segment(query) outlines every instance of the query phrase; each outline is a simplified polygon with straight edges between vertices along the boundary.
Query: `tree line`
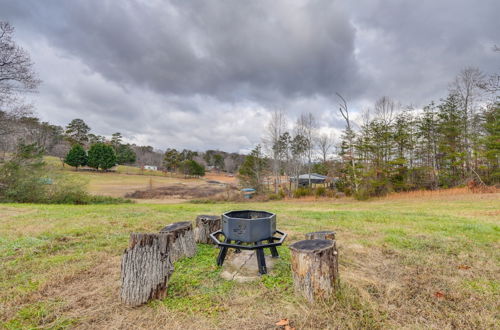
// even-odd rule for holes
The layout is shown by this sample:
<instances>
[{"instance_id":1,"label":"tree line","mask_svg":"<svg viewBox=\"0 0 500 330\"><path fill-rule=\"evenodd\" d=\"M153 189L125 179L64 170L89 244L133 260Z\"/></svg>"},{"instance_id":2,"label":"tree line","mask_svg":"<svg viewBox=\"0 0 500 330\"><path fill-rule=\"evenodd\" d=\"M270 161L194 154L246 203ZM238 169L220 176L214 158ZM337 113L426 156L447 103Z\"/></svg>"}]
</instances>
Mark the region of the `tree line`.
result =
<instances>
[{"instance_id":1,"label":"tree line","mask_svg":"<svg viewBox=\"0 0 500 330\"><path fill-rule=\"evenodd\" d=\"M476 68L465 68L450 84L449 93L437 103L432 102L421 109L405 106L387 97L383 97L376 101L372 108L363 110L360 120L354 121L346 100L338 93L339 109L335 114L344 120L345 126L340 137L335 142L331 135L319 133L319 126L312 113L301 114L290 130L284 111L278 110L274 111L268 124L263 142L248 155L240 169L240 176L247 185L262 188L265 180L270 175L273 179L272 185L275 193L289 186L281 178L296 177L300 174L314 172L331 176L333 185L342 192L361 198L384 195L390 192L454 187L471 183L485 185L498 185L500 181L500 117L499 74L487 76ZM291 179L295 186L291 189L297 188L298 182Z\"/></svg>"}]
</instances>

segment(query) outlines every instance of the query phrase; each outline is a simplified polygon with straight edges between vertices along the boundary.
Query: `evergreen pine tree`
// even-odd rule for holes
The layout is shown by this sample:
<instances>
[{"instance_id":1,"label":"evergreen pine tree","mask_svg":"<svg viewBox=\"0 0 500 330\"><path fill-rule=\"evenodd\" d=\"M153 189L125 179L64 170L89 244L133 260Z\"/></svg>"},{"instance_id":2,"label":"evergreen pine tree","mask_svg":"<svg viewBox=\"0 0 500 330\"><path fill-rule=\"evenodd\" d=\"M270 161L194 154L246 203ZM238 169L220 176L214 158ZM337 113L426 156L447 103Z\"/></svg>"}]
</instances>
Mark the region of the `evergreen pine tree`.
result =
<instances>
[{"instance_id":1,"label":"evergreen pine tree","mask_svg":"<svg viewBox=\"0 0 500 330\"><path fill-rule=\"evenodd\" d=\"M90 147L88 154L88 166L93 167L91 168L106 170L116 165L116 155L114 149L110 146L106 144L102 143L96 143Z\"/></svg>"},{"instance_id":2,"label":"evergreen pine tree","mask_svg":"<svg viewBox=\"0 0 500 330\"><path fill-rule=\"evenodd\" d=\"M69 165L75 167L76 170L78 170L78 167L87 165L87 155L85 151L81 145L79 144L74 144L66 156L64 162Z\"/></svg>"}]
</instances>

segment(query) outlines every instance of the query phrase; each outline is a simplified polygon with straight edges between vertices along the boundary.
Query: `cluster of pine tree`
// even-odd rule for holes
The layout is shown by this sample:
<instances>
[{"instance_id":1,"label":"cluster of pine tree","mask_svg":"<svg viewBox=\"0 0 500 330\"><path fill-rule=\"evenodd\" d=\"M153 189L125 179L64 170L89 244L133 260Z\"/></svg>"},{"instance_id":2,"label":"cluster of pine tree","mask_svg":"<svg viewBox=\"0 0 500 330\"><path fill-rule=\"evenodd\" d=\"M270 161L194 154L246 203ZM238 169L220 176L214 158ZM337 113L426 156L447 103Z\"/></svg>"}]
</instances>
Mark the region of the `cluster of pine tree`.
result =
<instances>
[{"instance_id":1,"label":"cluster of pine tree","mask_svg":"<svg viewBox=\"0 0 500 330\"><path fill-rule=\"evenodd\" d=\"M107 144L98 142L94 144L89 148L88 153L85 150L80 144L74 144L66 156L65 163L76 168L83 166L88 166L97 170L99 169L106 170L116 165L117 163L117 159L115 151L112 146Z\"/></svg>"},{"instance_id":2,"label":"cluster of pine tree","mask_svg":"<svg viewBox=\"0 0 500 330\"><path fill-rule=\"evenodd\" d=\"M398 104L386 98L382 98L376 104L373 118L367 113L359 130L345 130L342 141L340 155L342 159L338 186L360 198L383 195L392 191L446 188L464 185L474 181L482 185L494 185L500 183L500 103L497 96L479 98L478 96L484 87L474 81L479 73L469 69L462 72L448 96L438 104L432 103L419 111L411 109L398 110Z\"/></svg>"}]
</instances>

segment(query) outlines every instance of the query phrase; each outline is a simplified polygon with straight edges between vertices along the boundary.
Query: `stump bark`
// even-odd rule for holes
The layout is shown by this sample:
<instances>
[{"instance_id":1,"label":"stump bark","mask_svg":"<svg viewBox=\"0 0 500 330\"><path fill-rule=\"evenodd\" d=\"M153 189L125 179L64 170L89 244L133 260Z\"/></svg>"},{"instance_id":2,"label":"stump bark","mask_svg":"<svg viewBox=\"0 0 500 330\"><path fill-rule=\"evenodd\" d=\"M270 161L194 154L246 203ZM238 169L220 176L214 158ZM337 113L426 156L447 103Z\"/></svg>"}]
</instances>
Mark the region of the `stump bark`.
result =
<instances>
[{"instance_id":1,"label":"stump bark","mask_svg":"<svg viewBox=\"0 0 500 330\"><path fill-rule=\"evenodd\" d=\"M168 280L173 271L173 266L170 259L171 235L164 233L153 234L147 233L132 233L129 242L129 247L125 250L122 258L121 271L121 278L122 282L121 293L121 299L123 303L132 306L139 306L153 299L160 299L165 298L166 294Z\"/></svg>"},{"instance_id":2,"label":"stump bark","mask_svg":"<svg viewBox=\"0 0 500 330\"><path fill-rule=\"evenodd\" d=\"M334 293L338 283L338 256L336 246L336 242L332 240L313 239L300 241L295 243L290 246L291 254L291 262L294 288L296 293L303 296L310 301L325 299L329 297Z\"/></svg>"},{"instance_id":3,"label":"stump bark","mask_svg":"<svg viewBox=\"0 0 500 330\"><path fill-rule=\"evenodd\" d=\"M172 263L183 257L193 257L196 253L196 245L193 228L191 222L179 222L173 223L163 228L160 233L168 234L171 236L170 241L171 246L169 250L170 259Z\"/></svg>"},{"instance_id":4,"label":"stump bark","mask_svg":"<svg viewBox=\"0 0 500 330\"><path fill-rule=\"evenodd\" d=\"M335 240L335 234L337 234L333 231L319 231L315 232L312 232L305 234L305 239L307 240L318 239Z\"/></svg>"},{"instance_id":5,"label":"stump bark","mask_svg":"<svg viewBox=\"0 0 500 330\"><path fill-rule=\"evenodd\" d=\"M195 232L196 243L215 244L212 240L209 235L214 232L221 229L221 216L205 215L199 215L196 219L196 223L194 232Z\"/></svg>"}]
</instances>

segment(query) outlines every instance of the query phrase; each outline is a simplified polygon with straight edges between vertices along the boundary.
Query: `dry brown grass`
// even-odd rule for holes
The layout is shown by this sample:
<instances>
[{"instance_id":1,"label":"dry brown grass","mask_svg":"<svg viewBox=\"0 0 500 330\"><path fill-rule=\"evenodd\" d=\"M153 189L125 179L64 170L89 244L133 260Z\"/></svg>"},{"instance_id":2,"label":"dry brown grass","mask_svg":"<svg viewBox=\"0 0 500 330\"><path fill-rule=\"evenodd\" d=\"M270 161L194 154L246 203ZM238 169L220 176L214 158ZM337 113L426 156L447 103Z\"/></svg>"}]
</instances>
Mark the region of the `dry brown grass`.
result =
<instances>
[{"instance_id":1,"label":"dry brown grass","mask_svg":"<svg viewBox=\"0 0 500 330\"><path fill-rule=\"evenodd\" d=\"M458 187L454 188L445 189L429 190L420 190L404 192L392 193L382 198L390 200L395 199L407 199L436 198L467 195L486 193L491 193L495 194L500 192L500 190L495 187L487 187L488 189L481 191L473 191L467 187Z\"/></svg>"}]
</instances>

